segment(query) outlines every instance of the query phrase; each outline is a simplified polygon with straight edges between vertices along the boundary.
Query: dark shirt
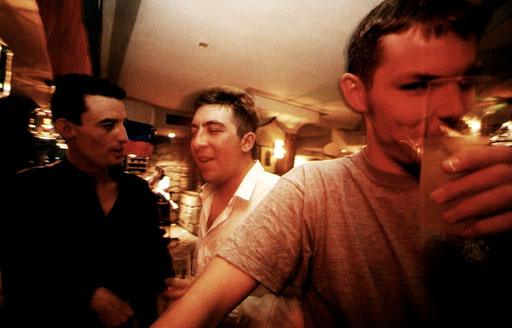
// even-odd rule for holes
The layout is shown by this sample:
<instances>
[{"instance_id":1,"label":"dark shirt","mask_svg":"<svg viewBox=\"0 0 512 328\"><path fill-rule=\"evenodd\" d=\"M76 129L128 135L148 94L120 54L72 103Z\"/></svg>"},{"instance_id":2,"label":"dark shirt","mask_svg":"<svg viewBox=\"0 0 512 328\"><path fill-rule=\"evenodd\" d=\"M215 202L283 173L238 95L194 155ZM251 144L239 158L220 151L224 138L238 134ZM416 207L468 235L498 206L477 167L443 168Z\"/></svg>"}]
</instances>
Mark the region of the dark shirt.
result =
<instances>
[{"instance_id":1,"label":"dark shirt","mask_svg":"<svg viewBox=\"0 0 512 328\"><path fill-rule=\"evenodd\" d=\"M90 297L98 287L105 287L130 304L134 311L140 327L146 327L156 319L156 296L164 287L164 278L171 275L171 261L159 226L155 199L144 180L134 175L118 170L112 170L111 175L118 183L119 195L110 213L105 216L97 196L93 179L75 168L66 160L50 167L31 169L17 175L8 198L9 216L3 226L5 254L2 275L7 312L17 324L12 327L25 327L35 323L39 326L58 327L96 327L97 315L90 307Z\"/></svg>"}]
</instances>

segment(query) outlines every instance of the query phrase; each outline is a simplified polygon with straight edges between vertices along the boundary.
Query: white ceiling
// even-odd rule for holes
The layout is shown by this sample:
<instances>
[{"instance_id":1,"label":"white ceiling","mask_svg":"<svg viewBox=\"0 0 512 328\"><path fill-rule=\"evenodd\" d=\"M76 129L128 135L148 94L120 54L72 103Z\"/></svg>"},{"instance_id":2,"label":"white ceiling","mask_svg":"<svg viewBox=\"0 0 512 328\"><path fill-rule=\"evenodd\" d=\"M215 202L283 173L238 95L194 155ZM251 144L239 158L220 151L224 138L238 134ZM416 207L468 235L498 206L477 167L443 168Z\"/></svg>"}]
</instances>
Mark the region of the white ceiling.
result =
<instances>
[{"instance_id":1,"label":"white ceiling","mask_svg":"<svg viewBox=\"0 0 512 328\"><path fill-rule=\"evenodd\" d=\"M101 74L127 90L127 108L130 115L145 123L151 123L163 134L167 133L166 113L192 117L193 100L200 90L214 85L229 84L252 92L264 118L277 117L277 121L288 132L303 135L312 131L311 126L323 129L322 135L331 135L331 140L340 148L364 143L364 131L360 116L349 109L343 101L338 82L345 68L344 54L348 38L357 24L380 0L100 0L103 15L101 45ZM52 74L46 50L44 31L35 0L0 0L0 34L16 51L16 70L13 74L13 86L43 102L48 101L50 92L47 81L51 80ZM492 0L501 7L496 12L493 26L484 43L489 58L498 58L496 46L505 49L498 64L510 66L508 47L512 44L510 31L512 6L512 0ZM178 133L187 133L184 126Z\"/></svg>"},{"instance_id":2,"label":"white ceiling","mask_svg":"<svg viewBox=\"0 0 512 328\"><path fill-rule=\"evenodd\" d=\"M357 23L380 0L188 0L154 0L148 1L106 0L103 5L102 64L103 75L116 79L130 97L170 110L191 112L193 99L201 89L220 84L230 84L249 91L255 96L256 103L266 117L276 116L289 132L295 132L306 123L312 123L351 130L361 128L360 116L354 113L344 104L339 88L338 81L344 70L344 52L347 40Z\"/></svg>"}]
</instances>

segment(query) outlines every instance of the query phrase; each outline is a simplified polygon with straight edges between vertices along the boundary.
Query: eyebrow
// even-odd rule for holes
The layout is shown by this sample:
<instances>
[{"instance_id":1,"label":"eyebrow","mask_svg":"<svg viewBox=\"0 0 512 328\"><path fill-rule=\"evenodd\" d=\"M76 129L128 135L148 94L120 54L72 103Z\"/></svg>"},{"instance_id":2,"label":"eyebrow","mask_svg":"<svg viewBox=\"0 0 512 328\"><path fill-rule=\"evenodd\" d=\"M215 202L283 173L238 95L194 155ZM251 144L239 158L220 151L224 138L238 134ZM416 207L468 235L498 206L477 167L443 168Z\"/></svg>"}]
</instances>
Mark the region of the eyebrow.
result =
<instances>
[{"instance_id":1,"label":"eyebrow","mask_svg":"<svg viewBox=\"0 0 512 328\"><path fill-rule=\"evenodd\" d=\"M225 124L219 121L215 120L211 120L203 123L200 125L207 126L218 126L225 127ZM190 126L190 128L194 127L198 127L198 125L194 123L193 122Z\"/></svg>"},{"instance_id":2,"label":"eyebrow","mask_svg":"<svg viewBox=\"0 0 512 328\"><path fill-rule=\"evenodd\" d=\"M400 78L403 80L407 80L426 81L430 81L430 80L442 78L443 77L435 75L418 73L414 73L410 75L405 74L405 75ZM478 75L482 73L482 67L478 65L474 66L473 66L466 71L460 76L471 76Z\"/></svg>"},{"instance_id":3,"label":"eyebrow","mask_svg":"<svg viewBox=\"0 0 512 328\"><path fill-rule=\"evenodd\" d=\"M436 75L424 74L413 74L409 76L405 76L406 79L424 81L428 81L439 78L440 77Z\"/></svg>"},{"instance_id":4,"label":"eyebrow","mask_svg":"<svg viewBox=\"0 0 512 328\"><path fill-rule=\"evenodd\" d=\"M458 78L462 79L465 77L471 77L476 76L480 73L474 72L468 72L462 75L452 76L444 77L446 76L429 75L419 74L415 74L408 76L404 76L398 81L401 83L405 83L409 81L412 82L416 81L421 82L429 82L433 80L438 80L449 79Z\"/></svg>"}]
</instances>

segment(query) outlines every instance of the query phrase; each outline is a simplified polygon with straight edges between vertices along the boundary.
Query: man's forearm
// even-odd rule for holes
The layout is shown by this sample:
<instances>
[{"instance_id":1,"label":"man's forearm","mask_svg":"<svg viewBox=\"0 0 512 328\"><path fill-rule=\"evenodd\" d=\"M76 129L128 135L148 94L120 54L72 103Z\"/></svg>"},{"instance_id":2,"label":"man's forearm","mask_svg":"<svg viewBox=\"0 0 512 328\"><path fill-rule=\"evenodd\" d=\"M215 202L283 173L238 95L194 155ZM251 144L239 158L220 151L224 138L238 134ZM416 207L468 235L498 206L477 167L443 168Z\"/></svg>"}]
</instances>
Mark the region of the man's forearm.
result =
<instances>
[{"instance_id":1,"label":"man's forearm","mask_svg":"<svg viewBox=\"0 0 512 328\"><path fill-rule=\"evenodd\" d=\"M193 283L185 295L175 302L171 306L150 328L178 327L216 327L226 315L250 293L255 287L257 283L254 279L239 269L223 259L215 257L207 267L202 275Z\"/></svg>"}]
</instances>

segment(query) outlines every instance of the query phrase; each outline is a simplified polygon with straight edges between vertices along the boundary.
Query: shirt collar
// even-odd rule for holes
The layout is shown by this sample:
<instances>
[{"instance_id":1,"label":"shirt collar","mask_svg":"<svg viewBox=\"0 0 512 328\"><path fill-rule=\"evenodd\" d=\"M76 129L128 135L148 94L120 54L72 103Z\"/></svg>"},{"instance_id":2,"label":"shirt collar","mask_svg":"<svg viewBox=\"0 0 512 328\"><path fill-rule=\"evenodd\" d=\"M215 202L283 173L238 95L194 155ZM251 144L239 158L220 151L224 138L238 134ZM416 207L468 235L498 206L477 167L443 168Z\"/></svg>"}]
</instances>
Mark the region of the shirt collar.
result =
<instances>
[{"instance_id":1,"label":"shirt collar","mask_svg":"<svg viewBox=\"0 0 512 328\"><path fill-rule=\"evenodd\" d=\"M258 178L264 171L262 166L259 161L255 160L252 167L246 175L233 196L233 198L236 197L249 201L255 188ZM211 195L216 191L215 185L209 183L205 183L201 188L201 198L203 199L207 198Z\"/></svg>"},{"instance_id":2,"label":"shirt collar","mask_svg":"<svg viewBox=\"0 0 512 328\"><path fill-rule=\"evenodd\" d=\"M70 163L67 158L64 158L64 159L54 165L59 167L63 170L67 172L67 174L73 177L73 179L79 179L88 180L92 181L92 177L86 173L80 170ZM54 164L49 164L52 165Z\"/></svg>"},{"instance_id":3,"label":"shirt collar","mask_svg":"<svg viewBox=\"0 0 512 328\"><path fill-rule=\"evenodd\" d=\"M254 161L254 164L250 170L246 175L233 196L249 201L256 186L258 179L264 171L264 170L259 161Z\"/></svg>"}]
</instances>

